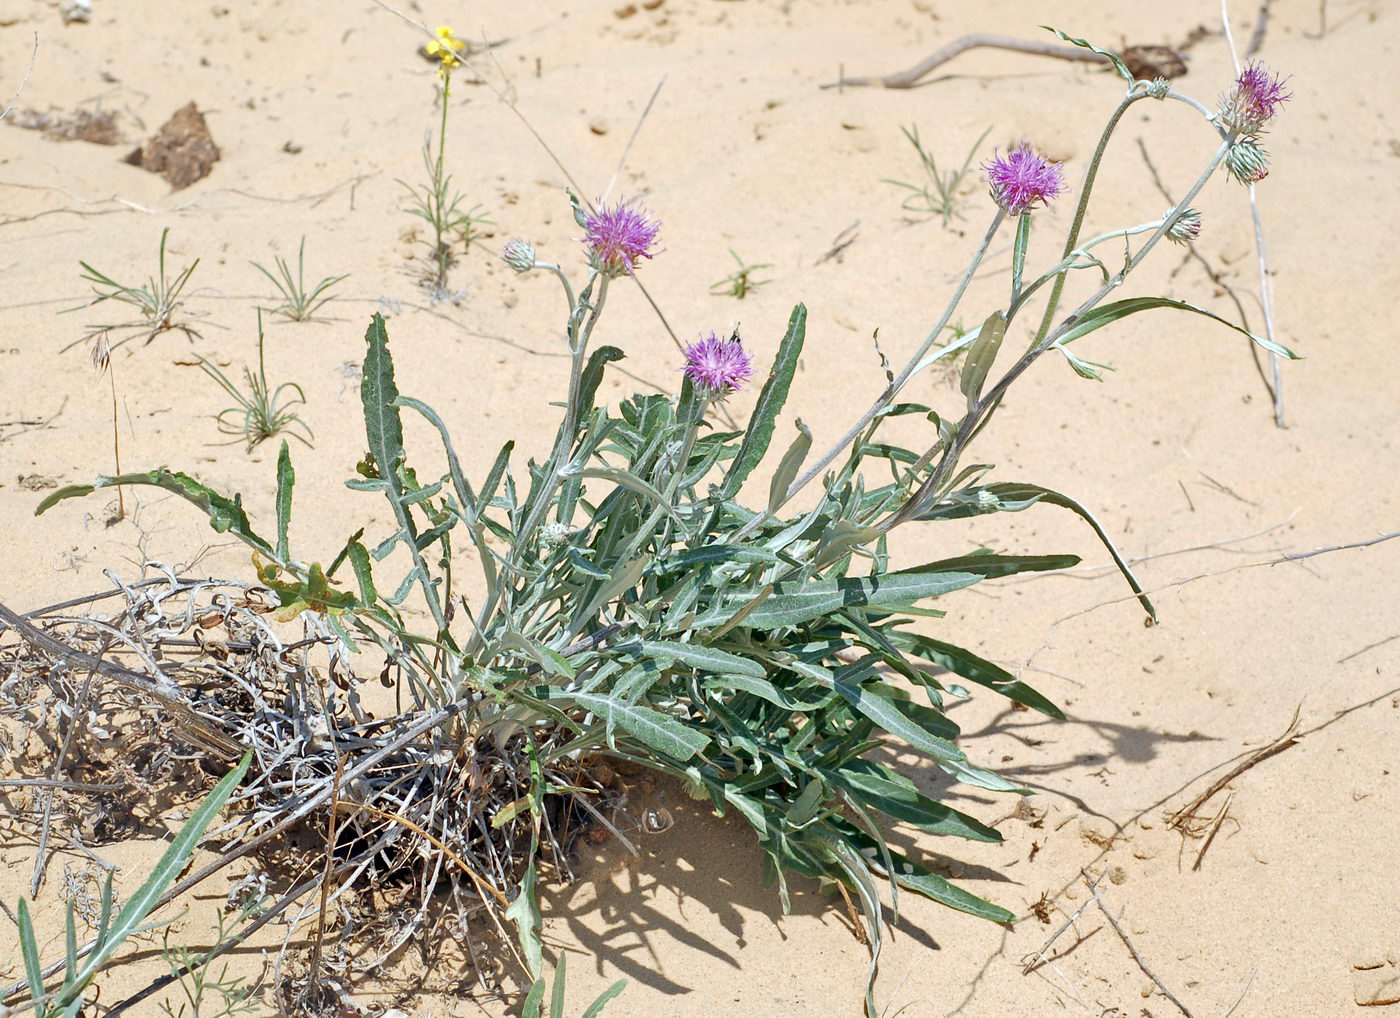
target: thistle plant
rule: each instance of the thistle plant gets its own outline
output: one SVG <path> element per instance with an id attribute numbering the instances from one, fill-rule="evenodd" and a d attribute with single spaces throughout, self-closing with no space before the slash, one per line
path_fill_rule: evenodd
<path id="1" fill-rule="evenodd" d="M 954 217 L 962 218 L 959 208 L 963 201 L 962 190 L 975 158 L 991 129 L 987 128 L 973 144 L 961 166 L 945 172 L 939 169 L 935 156 L 922 143 L 916 125 L 901 130 L 916 152 L 926 179 L 925 183 L 916 184 L 884 178 L 884 182 L 912 191 L 901 203 L 901 207 L 907 211 L 939 216 L 945 229 Z"/>
<path id="2" fill-rule="evenodd" d="M 296 382 L 285 382 L 273 387 L 268 380 L 265 362 L 265 337 L 262 321 L 262 311 L 258 310 L 258 371 L 255 375 L 247 365 L 243 370 L 246 392 L 239 389 L 211 360 L 196 354 L 199 367 L 236 401 L 236 405 L 220 411 L 214 418 L 220 432 L 241 439 L 249 453 L 263 441 L 285 433 L 311 447 L 314 436 L 295 408 L 306 403 L 303 389 Z"/>
<path id="3" fill-rule="evenodd" d="M 305 235 L 299 244 L 297 272 L 293 274 L 287 261 L 279 256 L 274 256 L 274 263 L 277 271 L 275 275 L 261 264 L 254 262 L 249 263 L 268 278 L 282 298 L 282 303 L 272 309 L 274 313 L 281 313 L 291 320 L 300 322 L 311 319 L 322 306 L 333 298 L 328 291 L 337 284 L 347 278 L 348 274 L 324 277 L 308 290 L 305 279 L 304 264 Z"/>
<path id="4" fill-rule="evenodd" d="M 718 295 L 726 295 L 742 300 L 751 292 L 766 284 L 768 280 L 757 280 L 752 277 L 755 272 L 772 267 L 771 263 L 752 264 L 746 263 L 732 248 L 729 252 L 739 267 L 735 271 L 721 280 L 711 285 L 710 290 Z"/>
<path id="5" fill-rule="evenodd" d="M 566 809 L 598 813 L 590 763 L 612 757 L 666 773 L 721 814 L 735 813 L 753 827 L 785 909 L 792 873 L 853 890 L 864 912 L 871 955 L 864 1004 L 872 1017 L 885 894 L 896 916 L 901 893 L 914 892 L 975 916 L 1008 923 L 1014 913 L 954 885 L 887 843 L 886 823 L 903 822 L 935 835 L 997 843 L 997 829 L 930 796 L 872 752 L 893 738 L 966 786 L 1029 795 L 961 749 L 948 706 L 978 685 L 1055 719 L 1065 715 L 1050 699 L 1002 668 L 956 644 L 953 592 L 1012 574 L 1072 566 L 1075 556 L 973 551 L 896 569 L 890 545 L 899 526 L 1053 506 L 1078 514 L 1102 540 L 1150 619 L 1156 611 L 1099 521 L 1071 496 L 1028 482 L 987 479 L 991 466 L 962 462 L 1016 380 L 1053 350 L 1083 377 L 1101 377 L 1069 344 L 1135 313 L 1169 307 L 1220 322 L 1286 358 L 1292 353 L 1197 305 L 1160 296 L 1110 298 L 1165 236 L 1188 243 L 1201 226 L 1195 204 L 1213 175 L 1278 112 L 1261 101 L 1247 123 L 1236 109 L 1213 111 L 1161 81 L 1136 81 L 1115 55 L 1057 33 L 1110 59 L 1126 84 L 1084 172 L 1062 251 L 1031 272 L 1031 220 L 1065 199 L 1065 169 L 1025 144 L 984 163 L 993 209 L 985 231 L 938 319 L 864 412 L 829 448 L 815 454 L 813 434 L 799 419 L 782 455 L 770 456 L 806 338 L 807 308 L 795 306 L 761 377 L 747 337 L 705 331 L 684 350 L 678 395 L 638 394 L 611 408 L 597 402 L 604 374 L 623 351 L 595 343 L 613 282 L 658 254 L 659 226 L 647 210 L 628 202 L 591 210 L 571 195 L 587 263 L 576 270 L 538 260 L 529 243 L 512 240 L 503 253 L 512 270 L 554 277 L 569 307 L 563 330 L 571 368 L 553 447 L 516 469 L 514 443 L 506 443 L 478 485 L 466 479 L 447 422 L 423 401 L 399 393 L 384 318 L 370 320 L 361 392 L 368 452 L 348 486 L 386 498 L 394 524 L 372 549 L 355 529 L 325 567 L 287 542 L 295 476 L 285 442 L 277 466 L 275 540 L 255 531 L 240 502 L 164 468 L 53 492 L 37 510 L 108 485 L 152 484 L 184 496 L 253 550 L 259 580 L 280 601 L 282 618 L 300 617 L 352 648 L 372 644 L 397 675 L 403 713 L 341 738 L 333 728 L 309 749 L 314 767 L 268 736 L 268 787 L 308 771 L 338 775 L 264 801 L 297 803 L 285 826 L 331 803 L 355 817 L 404 816 L 395 836 L 429 888 L 449 857 L 462 860 L 489 915 L 515 923 L 531 1000 L 545 994 L 536 887 L 542 860 L 568 873 Z M 1128 109 L 1145 100 L 1181 102 L 1201 113 L 1217 144 L 1178 203 L 1161 216 L 1084 239 L 1080 236 L 1104 153 Z M 995 240 L 1012 230 L 1009 290 L 974 314 L 982 324 L 939 346 Z M 913 378 L 961 352 L 960 405 L 950 413 L 900 398 Z M 424 418 L 441 443 L 446 472 L 424 478 L 410 465 L 402 418 L 405 410 Z M 717 404 L 762 379 L 744 429 L 724 431 L 713 418 Z M 926 420 L 925 439 L 912 450 L 883 440 L 879 428 L 896 416 Z M 473 548 L 483 596 L 469 605 L 456 588 L 460 547 Z M 1068 277 L 1085 269 L 1101 277 L 1068 313 L 1060 306 Z M 1107 241 L 1128 251 L 1115 272 L 1094 251 Z M 329 686 L 318 712 L 352 711 Z M 998 365 L 1001 348 L 1016 335 L 1019 355 Z M 228 717 L 228 731 L 258 731 L 245 717 Z M 380 826 L 358 831 L 372 854 Z M 760 488 L 752 479 L 763 463 L 771 480 Z M 386 563 L 399 565 L 392 584 L 383 585 Z M 411 773 L 417 798 L 400 800 Z"/>
<path id="6" fill-rule="evenodd" d="M 445 168 L 452 72 L 463 63 L 460 55 L 466 48 L 466 42 L 454 36 L 450 27 L 440 26 L 426 48 L 428 54 L 437 60 L 438 96 L 440 116 L 435 147 L 431 134 L 424 142 L 422 156 L 429 183 L 416 185 L 398 181 L 408 192 L 410 204 L 405 211 L 424 220 L 432 230 L 430 253 L 432 267 L 425 280 L 436 300 L 445 297 L 448 272 L 454 260 L 453 243 L 459 239 L 468 249 L 475 236 L 475 227 L 490 221 L 479 213 L 480 204 L 463 210 L 464 196 L 452 189 L 452 178 Z"/>
<path id="7" fill-rule="evenodd" d="M 92 285 L 96 297 L 85 305 L 66 310 L 70 312 L 110 301 L 129 306 L 138 314 L 139 318 L 113 323 L 89 326 L 89 337 L 108 333 L 128 331 L 134 333 L 109 346 L 114 349 L 135 338 L 144 338 L 148 342 L 161 333 L 172 329 L 182 331 L 192 339 L 200 335 L 189 323 L 176 319 L 176 315 L 184 305 L 184 290 L 199 263 L 198 259 L 172 277 L 166 273 L 166 252 L 169 228 L 162 231 L 159 247 L 157 273 L 140 286 L 121 283 L 83 261 L 81 278 Z"/>

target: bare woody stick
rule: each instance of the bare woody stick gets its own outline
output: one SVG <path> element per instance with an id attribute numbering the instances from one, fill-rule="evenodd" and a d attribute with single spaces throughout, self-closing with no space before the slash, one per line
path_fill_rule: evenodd
<path id="1" fill-rule="evenodd" d="M 841 77 L 841 81 L 821 86 L 825 88 L 848 86 L 875 86 L 893 89 L 911 88 L 938 67 L 964 52 L 976 48 L 994 48 L 1070 61 L 1098 64 L 1108 64 L 1108 58 L 1081 48 L 1036 41 L 1029 41 L 996 34 L 979 33 L 962 37 L 941 48 L 910 68 L 883 76 Z"/>

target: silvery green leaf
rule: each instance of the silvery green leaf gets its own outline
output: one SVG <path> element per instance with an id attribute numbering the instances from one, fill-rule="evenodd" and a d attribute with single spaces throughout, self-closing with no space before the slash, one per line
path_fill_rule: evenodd
<path id="1" fill-rule="evenodd" d="M 778 687 L 766 679 L 734 674 L 724 674 L 710 677 L 705 680 L 705 687 L 712 689 L 730 689 L 752 694 L 788 711 L 809 711 L 819 709 L 831 701 L 829 697 L 814 701 L 808 701 L 800 699 L 789 692 Z"/>
<path id="2" fill-rule="evenodd" d="M 925 598 L 938 596 L 978 583 L 983 577 L 970 573 L 949 572 L 934 574 L 892 574 L 881 577 L 839 577 L 793 584 L 775 583 L 772 595 L 748 616 L 746 625 L 754 629 L 765 630 L 807 622 L 843 608 L 864 607 L 897 608 Z M 748 596 L 730 598 L 704 616 L 703 624 L 712 624 L 710 620 L 723 621 L 747 602 Z"/>
<path id="3" fill-rule="evenodd" d="M 722 484 L 723 499 L 733 498 L 767 451 L 774 431 L 775 420 L 785 403 L 804 343 L 807 312 L 805 305 L 798 304 L 793 310 L 769 376 L 758 397 L 740 448 Z"/>
<path id="4" fill-rule="evenodd" d="M 516 898 L 504 914 L 516 924 L 518 938 L 530 975 L 538 980 L 542 969 L 542 944 L 540 938 L 541 917 L 536 887 L 535 861 L 531 858 L 522 877 Z"/>
<path id="5" fill-rule="evenodd" d="M 610 695 L 560 691 L 559 695 L 568 699 L 649 746 L 676 760 L 687 760 L 699 753 L 709 742 L 709 738 L 675 718 L 644 706 L 623 703 Z"/>
<path id="6" fill-rule="evenodd" d="M 977 403 L 986 379 L 992 367 L 1006 333 L 1007 321 L 1004 312 L 996 311 L 989 316 L 982 326 L 975 342 L 971 345 L 965 359 L 960 381 L 960 390 L 966 397 L 969 410 Z"/>
<path id="7" fill-rule="evenodd" d="M 766 674 L 764 666 L 757 661 L 702 644 L 684 643 L 672 641 L 644 641 L 641 645 L 641 653 L 659 658 L 676 660 L 701 672 L 751 676 L 762 679 Z"/>
<path id="8" fill-rule="evenodd" d="M 1032 790 L 1016 784 L 994 772 L 971 764 L 965 759 L 940 759 L 935 761 L 942 770 L 966 784 L 992 791 L 1010 792 L 1025 795 L 1033 794 Z"/>
<path id="9" fill-rule="evenodd" d="M 951 884 L 894 850 L 890 850 L 889 854 L 897 872 L 882 874 L 902 887 L 924 895 L 935 901 L 971 915 L 997 922 L 1012 922 L 1015 918 L 1015 914 Z M 876 843 L 867 835 L 844 821 L 837 820 L 832 823 L 859 849 L 872 868 L 880 867 Z"/>
<path id="10" fill-rule="evenodd" d="M 911 781 L 896 772 L 871 761 L 859 758 L 847 762 L 838 769 L 823 769 L 819 771 L 829 783 L 844 789 L 865 805 L 894 818 L 908 822 L 937 835 L 960 837 L 980 842 L 999 843 L 1004 839 L 999 832 L 969 816 L 935 801 L 920 793 Z"/>
<path id="11" fill-rule="evenodd" d="M 280 560 L 285 562 L 291 558 L 288 549 L 288 531 L 290 523 L 295 475 L 291 462 L 288 441 L 282 440 L 277 463 L 277 484 L 275 501 L 277 513 L 277 554 Z"/>
<path id="12" fill-rule="evenodd" d="M 893 699 L 860 685 L 838 681 L 835 688 L 857 711 L 891 734 L 901 739 L 914 748 L 924 751 L 939 760 L 954 761 L 965 761 L 965 754 L 949 741 L 930 734 L 924 727 L 913 721 L 898 707 Z"/>
<path id="13" fill-rule="evenodd" d="M 786 498 L 789 487 L 795 479 L 811 447 L 812 437 L 810 430 L 799 418 L 795 423 L 799 433 L 785 454 L 771 480 L 767 512 L 774 513 Z"/>

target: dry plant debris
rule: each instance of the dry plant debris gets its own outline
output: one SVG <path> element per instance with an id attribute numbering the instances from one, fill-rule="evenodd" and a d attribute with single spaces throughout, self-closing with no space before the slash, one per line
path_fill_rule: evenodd
<path id="1" fill-rule="evenodd" d="M 204 116 L 192 101 L 176 111 L 154 135 L 127 157 L 126 162 L 162 176 L 177 190 L 185 188 L 208 175 L 221 155 L 208 129 Z"/>

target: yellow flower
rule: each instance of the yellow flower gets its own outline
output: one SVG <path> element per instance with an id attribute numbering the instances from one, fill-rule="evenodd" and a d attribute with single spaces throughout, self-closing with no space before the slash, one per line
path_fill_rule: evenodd
<path id="1" fill-rule="evenodd" d="M 435 38 L 426 45 L 426 50 L 429 55 L 438 58 L 444 67 L 450 68 L 458 66 L 461 61 L 456 55 L 467 47 L 465 41 L 454 37 L 450 26 L 439 26 L 435 32 Z"/>

